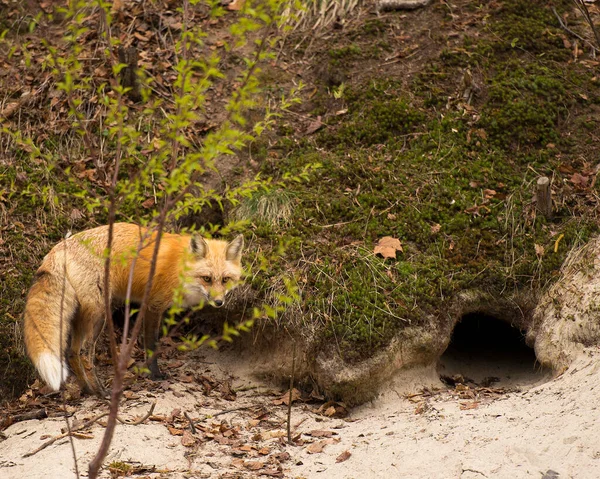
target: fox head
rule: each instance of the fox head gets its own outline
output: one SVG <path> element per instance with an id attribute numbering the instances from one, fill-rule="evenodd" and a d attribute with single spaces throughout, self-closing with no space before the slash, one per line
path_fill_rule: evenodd
<path id="1" fill-rule="evenodd" d="M 239 235 L 231 242 L 207 239 L 197 236 L 191 237 L 189 248 L 190 257 L 186 266 L 184 292 L 184 305 L 188 307 L 205 301 L 216 307 L 221 307 L 224 303 L 226 294 L 238 285 L 242 273 L 241 260 L 242 252 L 244 245 L 243 235 Z"/>

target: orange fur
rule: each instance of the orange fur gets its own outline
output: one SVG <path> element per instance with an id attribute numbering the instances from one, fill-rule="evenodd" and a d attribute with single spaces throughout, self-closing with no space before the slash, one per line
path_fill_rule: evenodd
<path id="1" fill-rule="evenodd" d="M 105 319 L 104 298 L 104 262 L 103 255 L 108 239 L 108 225 L 80 232 L 56 245 L 46 256 L 36 274 L 36 279 L 28 295 L 24 317 L 24 335 L 27 352 L 43 378 L 54 390 L 58 390 L 66 378 L 68 371 L 64 360 L 69 336 L 71 340 L 68 362 L 83 388 L 88 391 L 100 394 L 103 389 L 96 376 L 93 363 L 95 343 L 104 326 Z M 144 337 L 147 349 L 154 352 L 162 315 L 172 305 L 175 291 L 182 287 L 184 307 L 190 307 L 205 301 L 217 306 L 222 306 L 226 295 L 240 280 L 243 239 L 241 235 L 229 242 L 165 233 L 161 239 L 153 282 L 148 299 L 148 309 L 144 322 Z M 155 234 L 136 225 L 116 222 L 113 232 L 110 275 L 110 302 L 126 301 L 130 274 L 133 270 L 130 301 L 142 302 L 148 280 L 155 247 Z M 153 377 L 161 375 L 154 354 L 149 365 Z M 87 355 L 80 354 L 87 347 Z"/>

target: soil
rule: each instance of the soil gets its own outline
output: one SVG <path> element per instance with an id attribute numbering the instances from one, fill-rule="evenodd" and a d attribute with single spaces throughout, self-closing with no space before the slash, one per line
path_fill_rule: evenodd
<path id="1" fill-rule="evenodd" d="M 600 382 L 600 350 L 586 351 L 563 376 L 552 379 L 532 370 L 509 383 L 501 382 L 485 387 L 472 384 L 441 385 L 433 369 L 414 370 L 399 376 L 376 401 L 353 410 L 347 416 L 342 406 L 306 398 L 294 401 L 291 418 L 293 443 L 287 444 L 287 408 L 281 401 L 288 393 L 256 380 L 235 354 L 225 351 L 206 351 L 169 359 L 170 378 L 160 383 L 137 381 L 129 387 L 119 415 L 125 423 L 148 417 L 140 425 L 119 424 L 101 477 L 189 478 L 194 477 L 385 478 L 389 477 L 434 478 L 597 478 L 600 474 L 600 447 L 596 438 L 600 420 L 596 398 Z M 5 479 L 74 477 L 73 447 L 65 437 L 27 458 L 22 457 L 63 432 L 66 420 L 58 417 L 18 422 L 3 430 L 0 442 L 0 476 Z M 102 420 L 76 432 L 73 440 L 80 475 L 85 478 L 87 466 L 98 447 L 103 433 Z M 72 428 L 107 410 L 106 404 L 93 397 L 67 404 Z M 52 415 L 61 402 L 38 395 L 37 400 Z M 481 371 L 482 375 L 503 374 L 491 369 Z M 475 370 L 462 370 L 463 375 L 474 374 Z M 195 432 L 191 432 L 190 419 L 195 425 Z M 154 403 L 151 417 L 147 414 Z"/>

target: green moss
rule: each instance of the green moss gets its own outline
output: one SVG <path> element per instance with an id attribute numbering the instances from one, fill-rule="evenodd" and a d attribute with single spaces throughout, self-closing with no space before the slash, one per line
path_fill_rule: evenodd
<path id="1" fill-rule="evenodd" d="M 558 76 L 553 69 L 542 65 L 527 63 L 515 60 L 506 61 L 503 68 L 490 82 L 488 101 L 484 108 L 482 119 L 482 125 L 494 140 L 502 146 L 543 145 L 560 140 L 557 126 L 559 119 L 566 114 L 570 102 L 563 79 Z"/>
<path id="2" fill-rule="evenodd" d="M 360 36 L 367 36 L 378 37 L 384 35 L 387 27 L 385 21 L 377 18 L 368 20 L 362 25 L 362 29 L 358 32 Z"/>
<path id="3" fill-rule="evenodd" d="M 495 20 L 491 24 L 492 31 L 498 35 L 498 41 L 494 42 L 494 48 L 499 52 L 517 49 L 545 57 L 552 60 L 560 61 L 567 60 L 570 54 L 563 44 L 558 22 L 552 11 L 552 7 L 562 11 L 569 3 L 564 1 L 551 4 L 539 1 L 507 0 L 502 4 L 501 9 L 497 12 Z"/>
<path id="4" fill-rule="evenodd" d="M 361 91 L 364 86 L 357 90 L 351 89 L 344 94 L 350 112 L 348 116 L 342 120 L 338 128 L 324 132 L 319 137 L 320 144 L 329 147 L 368 146 L 384 143 L 389 140 L 393 140 L 416 131 L 421 127 L 425 116 L 417 109 L 412 106 L 408 100 L 395 91 L 399 86 L 393 82 L 370 82 L 365 90 Z"/>
<path id="5" fill-rule="evenodd" d="M 26 298 L 33 276 L 42 259 L 54 244 L 62 239 L 68 231 L 82 225 L 84 220 L 71 218 L 70 215 L 74 208 L 84 209 L 73 194 L 76 190 L 69 176 L 60 171 L 61 163 L 44 159 L 52 157 L 50 147 L 63 148 L 65 143 L 47 141 L 43 157 L 36 157 L 18 148 L 11 152 L 10 161 L 4 164 L 1 172 L 0 189 L 0 215 L 9 214 L 11 219 L 2 230 L 0 245 L 3 275 L 0 284 L 0 396 L 7 398 L 20 394 L 35 377 L 33 367 L 25 356 L 20 325 Z"/>
<path id="6" fill-rule="evenodd" d="M 578 88 L 585 92 L 591 83 L 588 74 L 556 67 L 555 61 L 564 57 L 564 47 L 556 36 L 556 22 L 550 9 L 540 2 L 509 0 L 489 17 L 489 36 L 465 38 L 463 47 L 443 50 L 415 75 L 408 88 L 396 78 L 382 76 L 348 84 L 343 99 L 349 113 L 329 119 L 329 126 L 318 134 L 316 145 L 306 143 L 291 151 L 277 167 L 294 172 L 307 163 L 318 161 L 324 165 L 307 183 L 293 188 L 298 203 L 285 230 L 262 230 L 266 237 L 295 239 L 287 254 L 287 264 L 303 264 L 305 317 L 311 318 L 325 342 L 334 342 L 343 358 L 350 362 L 366 358 L 409 325 L 418 326 L 439 316 L 457 292 L 475 288 L 496 296 L 527 292 L 553 282 L 569 250 L 599 232 L 597 222 L 587 216 L 570 217 L 572 209 L 562 208 L 551 222 L 536 216 L 531 200 L 535 179 L 539 173 L 552 174 L 563 159 L 547 143 L 555 143 L 566 151 L 574 145 L 561 131 L 561 125 L 577 104 Z M 395 260 L 374 256 L 373 247 L 382 236 L 398 237 L 404 248 Z M 474 81 L 478 89 L 469 110 L 462 106 L 462 84 L 466 68 L 478 74 Z M 555 252 L 556 240 L 563 234 Z"/>
<path id="7" fill-rule="evenodd" d="M 328 53 L 331 58 L 337 60 L 344 59 L 348 60 L 349 59 L 355 59 L 360 57 L 362 53 L 361 47 L 355 44 L 350 45 L 339 48 L 330 49 Z"/>

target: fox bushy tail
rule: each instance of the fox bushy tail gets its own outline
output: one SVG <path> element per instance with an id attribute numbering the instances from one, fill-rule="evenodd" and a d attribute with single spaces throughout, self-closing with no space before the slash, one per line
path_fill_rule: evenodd
<path id="1" fill-rule="evenodd" d="M 58 391 L 68 375 L 68 369 L 65 354 L 72 322 L 77 311 L 78 305 L 74 288 L 64 276 L 50 273 L 38 273 L 38 277 L 30 290 L 26 304 L 24 318 L 24 338 L 27 351 L 32 361 L 42 378 L 54 391 Z"/>

